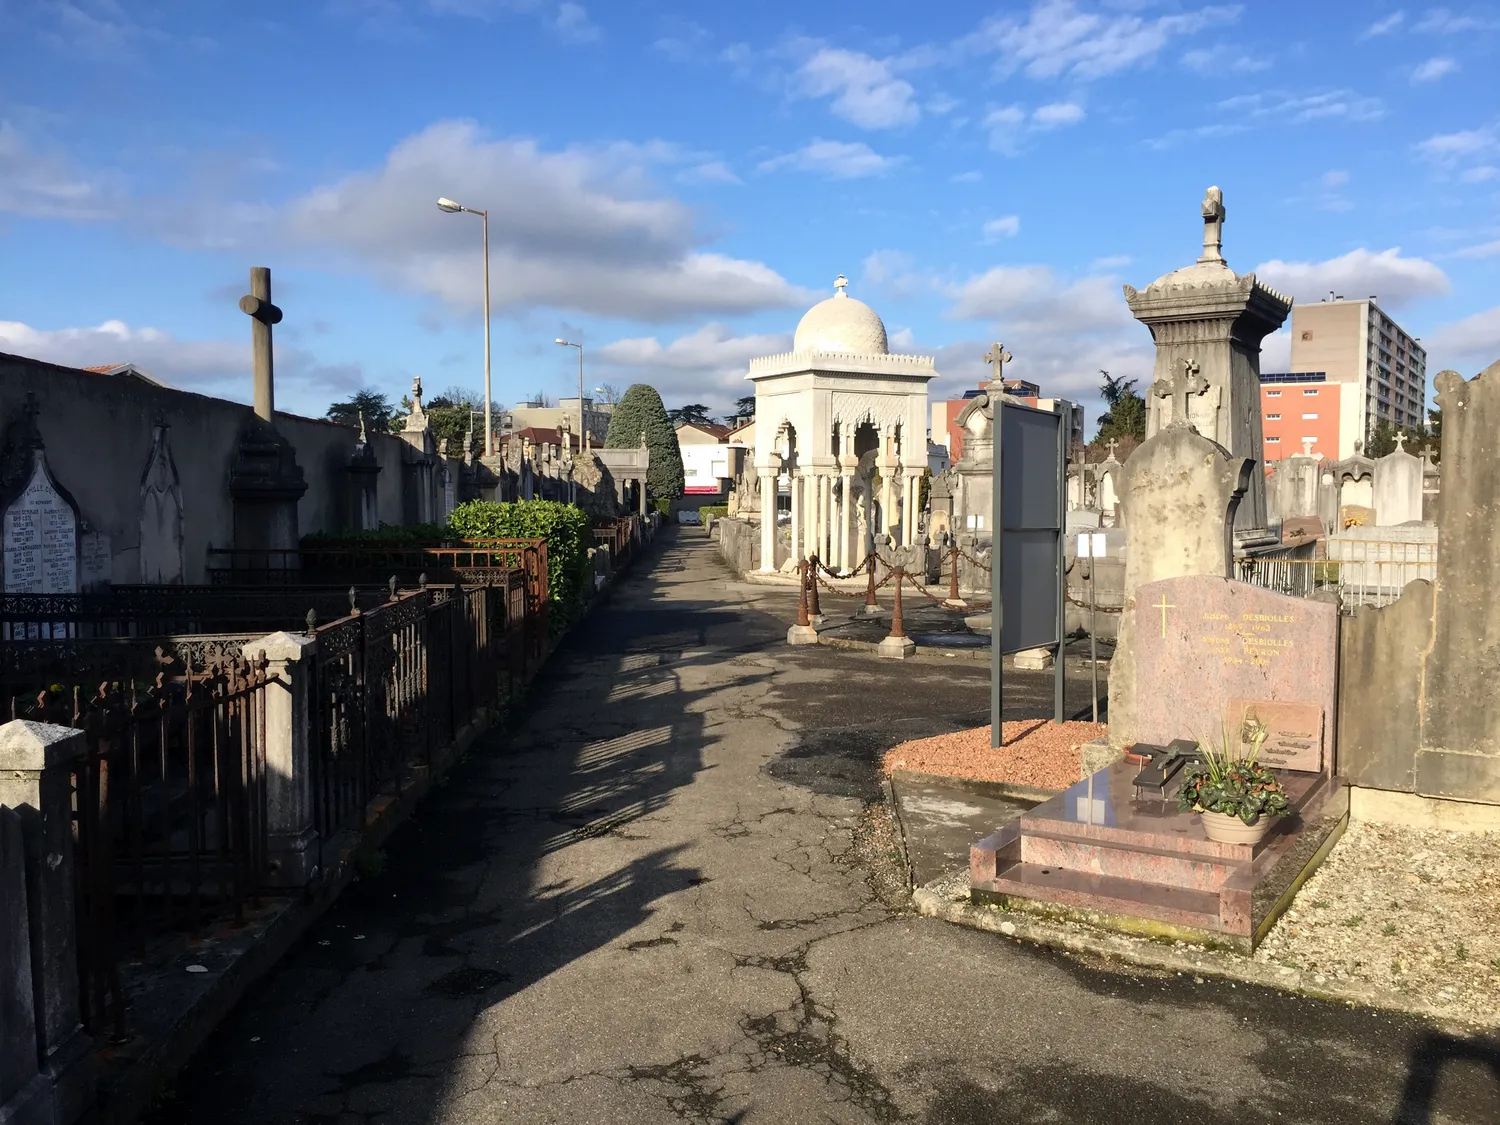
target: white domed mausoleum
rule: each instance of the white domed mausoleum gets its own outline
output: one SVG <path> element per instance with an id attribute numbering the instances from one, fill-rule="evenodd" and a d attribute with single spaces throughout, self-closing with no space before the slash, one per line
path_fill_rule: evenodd
<path id="1" fill-rule="evenodd" d="M 932 357 L 890 354 L 884 322 L 870 306 L 847 295 L 847 278 L 835 280 L 835 294 L 812 307 L 797 324 L 792 352 L 753 359 L 747 377 L 756 384 L 755 467 L 760 480 L 762 571 L 776 570 L 777 495 L 790 493 L 790 560 L 815 555 L 830 565 L 850 572 L 864 561 L 873 535 L 889 533 L 902 546 L 916 543 L 919 483 L 927 464 L 927 383 L 937 375 Z"/>

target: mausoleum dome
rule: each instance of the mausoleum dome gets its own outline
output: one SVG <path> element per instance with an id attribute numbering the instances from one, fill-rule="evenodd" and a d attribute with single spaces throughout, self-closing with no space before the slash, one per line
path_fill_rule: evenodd
<path id="1" fill-rule="evenodd" d="M 818 351 L 863 354 L 888 354 L 888 344 L 885 326 L 877 313 L 863 302 L 846 296 L 847 279 L 841 275 L 835 282 L 836 294 L 812 307 L 799 322 L 794 339 L 794 352 Z"/>

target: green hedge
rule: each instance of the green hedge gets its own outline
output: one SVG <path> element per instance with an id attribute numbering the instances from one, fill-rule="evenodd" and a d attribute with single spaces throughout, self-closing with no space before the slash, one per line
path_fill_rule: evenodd
<path id="1" fill-rule="evenodd" d="M 542 500 L 527 500 L 501 503 L 475 500 L 460 505 L 451 514 L 446 536 L 467 539 L 507 538 L 542 538 L 547 542 L 551 631 L 556 635 L 577 619 L 582 608 L 588 564 L 588 551 L 594 542 L 587 513 L 574 505 Z"/>
<path id="2" fill-rule="evenodd" d="M 706 506 L 701 506 L 698 510 L 701 519 L 706 519 L 711 518 L 716 519 L 727 518 L 728 512 L 728 505 L 708 505 Z"/>

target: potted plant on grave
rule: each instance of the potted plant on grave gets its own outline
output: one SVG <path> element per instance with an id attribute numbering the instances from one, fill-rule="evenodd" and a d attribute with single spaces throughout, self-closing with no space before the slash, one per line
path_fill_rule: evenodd
<path id="1" fill-rule="evenodd" d="M 1270 768 L 1258 764 L 1258 754 L 1269 733 L 1265 724 L 1247 713 L 1234 740 L 1228 727 L 1222 728 L 1219 742 L 1200 740 L 1201 764 L 1190 766 L 1178 792 L 1180 809 L 1199 813 L 1206 834 L 1211 841 L 1257 845 L 1271 829 L 1274 818 L 1291 812 L 1285 789 Z"/>

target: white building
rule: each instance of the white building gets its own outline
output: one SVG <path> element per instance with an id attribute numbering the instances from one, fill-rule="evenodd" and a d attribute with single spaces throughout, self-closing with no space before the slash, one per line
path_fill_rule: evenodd
<path id="1" fill-rule="evenodd" d="M 782 484 L 790 493 L 790 557 L 794 560 L 811 555 L 848 572 L 865 560 L 869 536 L 889 533 L 903 546 L 916 542 L 919 482 L 927 465 L 927 383 L 937 375 L 932 357 L 889 354 L 885 325 L 872 308 L 846 295 L 847 279 L 838 277 L 834 294 L 805 313 L 795 332 L 793 352 L 753 359 L 748 377 L 756 385 L 755 468 L 760 479 L 762 571 L 775 570 L 776 496 Z"/>

